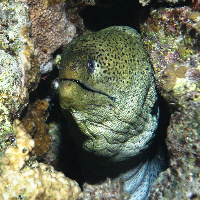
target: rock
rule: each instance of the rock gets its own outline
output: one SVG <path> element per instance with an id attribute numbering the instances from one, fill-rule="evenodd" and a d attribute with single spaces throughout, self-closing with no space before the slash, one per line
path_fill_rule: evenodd
<path id="1" fill-rule="evenodd" d="M 169 157 L 169 167 L 164 173 L 163 171 L 154 185 L 150 199 L 199 199 L 200 197 L 200 142 L 200 116 L 200 100 L 199 102 L 200 87 L 199 83 L 200 79 L 199 39 L 200 31 L 199 33 L 197 14 L 190 7 L 182 7 L 180 8 L 166 8 L 152 11 L 146 23 L 141 26 L 144 38 L 144 42 L 147 46 L 147 50 L 154 68 L 157 87 L 168 104 L 171 114 L 170 124 L 167 130 L 167 137 L 166 141 Z"/>
<path id="2" fill-rule="evenodd" d="M 40 73 L 39 66 L 33 56 L 34 49 L 32 40 L 29 35 L 30 31 L 30 25 L 29 21 L 28 8 L 27 4 L 23 1 L 2 1 L 0 4 L 1 13 L 0 14 L 0 70 L 1 74 L 0 81 L 0 110 L 1 108 L 0 117 L 0 125 L 1 129 L 0 136 L 0 141 L 1 149 L 4 150 L 7 146 L 6 140 L 7 136 L 12 133 L 12 119 L 20 115 L 23 110 L 28 103 L 29 96 L 29 92 L 33 90 L 37 87 L 40 77 Z"/>
<path id="3" fill-rule="evenodd" d="M 48 1 L 36 0 L 28 1 L 30 12 L 30 18 L 32 25 L 32 29 L 31 36 L 34 43 L 35 48 L 34 53 L 37 58 L 40 65 L 41 73 L 43 74 L 51 71 L 53 66 L 53 53 L 58 49 L 63 46 L 67 45 L 73 38 L 75 36 L 76 30 L 75 26 L 67 19 L 65 11 L 64 1 L 52 3 Z"/>

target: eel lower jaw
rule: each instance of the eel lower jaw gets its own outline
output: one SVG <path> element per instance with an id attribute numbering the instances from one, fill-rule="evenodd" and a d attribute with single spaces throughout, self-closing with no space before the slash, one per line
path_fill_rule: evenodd
<path id="1" fill-rule="evenodd" d="M 98 93 L 106 96 L 111 100 L 113 101 L 117 98 L 107 95 L 109 94 L 107 94 L 95 89 L 95 88 L 92 87 L 87 84 L 81 82 L 81 81 L 75 79 L 71 79 L 64 78 L 60 79 L 60 82 L 65 81 L 71 81 L 76 83 L 84 89 L 88 91 L 95 92 L 93 93 Z"/>

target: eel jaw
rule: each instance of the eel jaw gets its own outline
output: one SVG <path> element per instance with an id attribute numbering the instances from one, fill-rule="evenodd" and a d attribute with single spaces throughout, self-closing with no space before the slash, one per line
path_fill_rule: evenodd
<path id="1" fill-rule="evenodd" d="M 60 79 L 61 83 L 63 81 L 71 81 L 76 83 L 84 89 L 89 91 L 101 94 L 106 96 L 111 100 L 113 101 L 117 98 L 113 97 L 112 97 L 107 94 L 95 89 L 95 88 L 92 87 L 86 84 L 85 84 L 78 80 L 74 79 L 71 79 L 64 78 Z"/>

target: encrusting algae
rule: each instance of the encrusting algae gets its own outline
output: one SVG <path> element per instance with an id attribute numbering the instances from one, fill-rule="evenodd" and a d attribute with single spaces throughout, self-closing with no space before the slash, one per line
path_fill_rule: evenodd
<path id="1" fill-rule="evenodd" d="M 15 120 L 13 124 L 13 128 L 16 136 L 16 146 L 9 146 L 6 150 L 4 156 L 2 156 L 0 162 L 2 172 L 0 178 L 0 199 L 4 200 L 11 199 L 15 199 L 32 200 L 36 199 L 47 200 L 61 199 L 66 200 L 72 200 L 78 198 L 82 194 L 80 188 L 76 182 L 68 178 L 66 178 L 64 174 L 56 171 L 53 167 L 36 161 L 31 164 L 27 165 L 26 164 L 30 159 L 31 154 L 34 154 L 35 141 L 31 137 L 23 128 L 19 120 Z"/>

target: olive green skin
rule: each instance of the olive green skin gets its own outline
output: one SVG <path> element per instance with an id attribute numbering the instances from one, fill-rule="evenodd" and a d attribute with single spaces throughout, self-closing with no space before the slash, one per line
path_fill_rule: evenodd
<path id="1" fill-rule="evenodd" d="M 155 135 L 154 133 L 158 123 L 158 109 L 156 109 L 157 96 L 152 68 L 142 43 L 140 34 L 135 30 L 129 27 L 113 26 L 94 33 L 88 33 L 75 39 L 67 45 L 63 52 L 61 60 L 61 68 L 59 75 L 61 82 L 59 88 L 59 97 L 61 107 L 64 113 L 70 112 L 75 120 L 84 137 L 74 137 L 75 141 L 86 150 L 98 156 L 109 158 L 114 161 L 120 161 L 128 159 L 138 154 L 142 150 L 147 149 Z M 89 70 L 88 65 L 92 61 L 94 65 L 94 71 Z M 86 87 L 83 87 L 75 81 L 77 80 Z"/>

